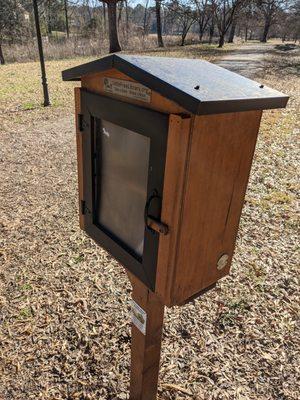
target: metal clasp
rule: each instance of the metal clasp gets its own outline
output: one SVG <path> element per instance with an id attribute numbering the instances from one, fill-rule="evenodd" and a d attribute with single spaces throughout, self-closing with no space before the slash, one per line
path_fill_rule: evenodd
<path id="1" fill-rule="evenodd" d="M 149 229 L 157 232 L 161 234 L 167 235 L 169 231 L 169 227 L 165 224 L 160 221 L 156 218 L 150 215 L 149 214 L 149 209 L 152 201 L 155 199 L 159 200 L 161 203 L 161 198 L 158 193 L 156 189 L 155 189 L 150 196 L 147 201 L 145 206 L 144 215 L 145 224 Z"/>
<path id="2" fill-rule="evenodd" d="M 148 216 L 147 219 L 147 224 L 146 222 L 147 227 L 161 234 L 166 235 L 169 233 L 169 226 L 161 222 L 150 216 Z"/>

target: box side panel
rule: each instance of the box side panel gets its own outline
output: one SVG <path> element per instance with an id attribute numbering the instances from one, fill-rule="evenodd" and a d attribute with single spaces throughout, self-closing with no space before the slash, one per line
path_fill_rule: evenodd
<path id="1" fill-rule="evenodd" d="M 186 112 L 183 108 L 154 91 L 151 91 L 151 98 L 150 102 L 146 102 L 138 100 L 128 97 L 110 93 L 106 92 L 104 88 L 104 78 L 111 78 L 134 82 L 136 82 L 133 79 L 121 72 L 115 69 L 111 69 L 106 71 L 98 73 L 87 75 L 82 77 L 82 87 L 94 92 L 111 97 L 112 97 L 125 102 L 129 102 L 144 107 L 167 113 L 182 113 Z"/>
<path id="2" fill-rule="evenodd" d="M 79 207 L 79 216 L 80 228 L 84 230 L 84 216 L 82 210 L 81 202 L 83 198 L 83 165 L 82 142 L 82 134 L 79 127 L 79 120 L 78 116 L 81 112 L 81 101 L 80 88 L 76 87 L 74 90 L 75 102 L 75 114 L 76 134 L 77 156 L 77 163 L 78 181 L 78 185 Z"/>
<path id="3" fill-rule="evenodd" d="M 163 223 L 167 224 L 169 228 L 169 234 L 160 236 L 156 280 L 156 292 L 163 300 L 166 305 L 171 305 L 171 293 L 173 285 L 174 274 L 174 270 L 176 262 L 178 235 L 180 223 L 182 215 L 182 204 L 187 161 L 189 149 L 191 133 L 191 129 L 193 118 L 175 115 L 171 115 L 170 118 L 164 181 L 161 219 Z"/>
<path id="4" fill-rule="evenodd" d="M 229 273 L 230 266 L 233 254 L 239 222 L 255 147 L 262 111 L 250 111 L 246 112 L 203 116 L 196 116 L 193 128 L 184 199 L 183 212 L 179 235 L 179 239 L 171 298 L 172 304 L 180 304 L 192 296 L 210 286 L 218 280 Z M 228 255 L 228 260 L 222 263 L 220 259 L 224 254 Z"/>

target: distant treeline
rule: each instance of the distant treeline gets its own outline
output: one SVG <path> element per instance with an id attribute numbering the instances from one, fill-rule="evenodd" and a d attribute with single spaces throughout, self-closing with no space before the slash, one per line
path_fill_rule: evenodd
<path id="1" fill-rule="evenodd" d="M 185 44 L 188 33 L 193 33 L 197 37 L 199 42 L 213 43 L 217 41 L 220 48 L 226 41 L 233 42 L 236 35 L 246 41 L 256 39 L 266 42 L 269 37 L 275 37 L 296 42 L 300 37 L 300 0 L 176 0 L 172 1 L 156 0 L 144 0 L 139 3 L 128 0 L 38 0 L 42 35 L 50 41 L 64 41 L 75 38 L 97 38 L 109 43 L 109 48 L 111 52 L 119 51 L 124 44 L 131 38 L 137 36 L 147 37 L 152 34 L 157 35 L 157 46 L 164 47 L 164 36 L 179 36 L 181 46 Z M 28 44 L 35 36 L 35 30 L 33 13 L 32 0 L 0 0 L 0 64 L 5 62 L 2 44 Z"/>

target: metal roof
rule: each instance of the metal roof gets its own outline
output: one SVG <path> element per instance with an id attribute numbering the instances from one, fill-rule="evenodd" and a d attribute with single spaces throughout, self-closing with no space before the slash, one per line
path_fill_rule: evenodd
<path id="1" fill-rule="evenodd" d="M 188 111 L 194 114 L 209 114 L 264 109 L 281 108 L 287 106 L 288 96 L 252 80 L 203 60 L 197 59 L 192 59 L 157 57 L 129 55 L 118 53 L 63 71 L 62 76 L 64 81 L 75 80 L 81 80 L 82 76 L 99 72 L 114 68 L 120 71 L 154 91 L 175 102 Z"/>

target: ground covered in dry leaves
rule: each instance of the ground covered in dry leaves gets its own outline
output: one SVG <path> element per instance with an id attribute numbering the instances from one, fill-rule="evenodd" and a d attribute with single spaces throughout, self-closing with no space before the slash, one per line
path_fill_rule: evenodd
<path id="1" fill-rule="evenodd" d="M 79 230 L 77 216 L 77 184 L 71 84 L 60 82 L 59 70 L 84 61 L 80 59 L 48 63 L 50 91 L 54 106 L 45 110 L 40 107 L 39 81 L 35 82 L 39 66 L 34 63 L 9 65 L 0 68 L 0 116 L 1 120 L 0 177 L 0 395 L 1 400 L 93 400 L 127 399 L 129 376 L 130 338 L 130 321 L 129 310 L 130 286 L 123 270 L 109 255 L 98 247 Z M 296 68 L 299 59 L 295 50 L 288 52 L 278 49 L 266 54 L 265 69 L 255 78 L 292 96 L 287 109 L 267 112 L 264 116 L 242 218 L 231 275 L 217 284 L 217 288 L 196 301 L 183 307 L 166 311 L 159 393 L 159 400 L 180 399 L 298 400 L 300 391 L 299 357 L 299 279 L 297 237 L 297 194 L 299 179 L 299 105 L 300 83 Z"/>

